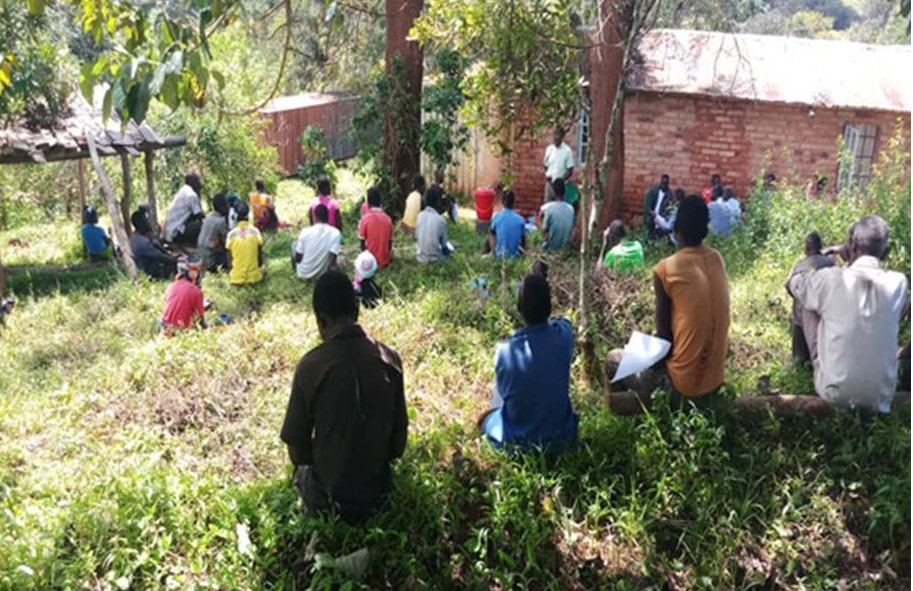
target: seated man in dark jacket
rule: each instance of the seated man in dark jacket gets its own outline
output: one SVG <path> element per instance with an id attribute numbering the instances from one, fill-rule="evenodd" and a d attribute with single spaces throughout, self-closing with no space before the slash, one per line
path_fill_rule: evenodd
<path id="1" fill-rule="evenodd" d="M 314 289 L 313 306 L 323 343 L 306 354 L 297 366 L 281 435 L 295 468 L 293 483 L 306 508 L 311 511 L 336 510 L 346 522 L 358 522 L 369 516 L 381 503 L 392 487 L 391 462 L 402 455 L 406 445 L 408 425 L 401 360 L 395 351 L 367 337 L 357 322 L 359 308 L 351 281 L 342 272 L 331 270 L 319 277 Z"/>
<path id="2" fill-rule="evenodd" d="M 131 217 L 131 222 L 134 227 L 134 231 L 130 238 L 130 245 L 132 256 L 137 268 L 149 276 L 156 279 L 170 279 L 176 274 L 177 260 L 160 246 L 154 242 L 152 238 L 153 234 L 151 226 L 145 213 L 141 210 L 136 210 Z"/>

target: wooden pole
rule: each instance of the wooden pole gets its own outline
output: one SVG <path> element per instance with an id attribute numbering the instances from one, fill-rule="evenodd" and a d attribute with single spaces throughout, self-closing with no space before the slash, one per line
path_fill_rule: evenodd
<path id="1" fill-rule="evenodd" d="M 147 150 L 144 155 L 144 163 L 147 191 L 147 198 L 150 209 L 151 218 L 154 232 L 157 232 L 158 225 L 157 208 L 157 203 L 154 185 L 153 170 L 153 164 L 154 152 L 151 150 Z"/>
<path id="2" fill-rule="evenodd" d="M 121 153 L 120 157 L 123 179 L 123 194 L 120 206 L 121 213 L 125 229 L 129 235 L 130 230 L 130 226 L 132 177 L 129 156 L 125 153 Z"/>
<path id="3" fill-rule="evenodd" d="M 129 237 L 123 223 L 116 198 L 109 179 L 105 172 L 96 148 L 95 140 L 91 133 L 87 133 L 86 137 L 93 165 L 98 176 L 115 232 L 115 238 L 119 244 L 122 252 L 120 262 L 124 269 L 132 280 L 137 280 L 137 271 L 130 248 Z"/>
<path id="4" fill-rule="evenodd" d="M 84 160 L 81 159 L 77 161 L 77 173 L 79 185 L 79 204 L 80 206 L 79 211 L 80 217 L 87 204 L 87 188 L 85 172 Z"/>

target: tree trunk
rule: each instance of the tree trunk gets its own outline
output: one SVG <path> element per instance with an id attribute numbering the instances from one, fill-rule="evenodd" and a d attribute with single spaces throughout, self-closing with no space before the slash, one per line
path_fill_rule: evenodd
<path id="1" fill-rule="evenodd" d="M 120 263 L 131 279 L 135 281 L 137 277 L 137 270 L 132 255 L 129 242 L 129 236 L 122 222 L 118 203 L 109 179 L 103 167 L 95 145 L 95 140 L 91 133 L 87 133 L 86 137 L 93 165 L 99 178 L 101 189 L 105 199 L 115 232 L 115 238 L 119 244 L 121 249 Z"/>
<path id="2" fill-rule="evenodd" d="M 77 172 L 79 188 L 79 214 L 81 216 L 87 204 L 87 189 L 84 160 L 82 159 L 77 160 Z"/>
<path id="3" fill-rule="evenodd" d="M 396 91 L 394 96 L 403 98 L 403 104 L 386 109 L 383 127 L 385 153 L 393 178 L 401 189 L 403 198 L 411 189 L 411 179 L 419 170 L 420 149 L 419 142 L 423 70 L 423 48 L 418 42 L 407 39 L 408 34 L 423 8 L 423 0 L 385 0 L 386 16 L 386 42 L 385 67 L 388 75 L 393 74 L 396 61 L 402 66 L 401 75 L 390 80 Z"/>
<path id="4" fill-rule="evenodd" d="M 129 235 L 131 208 L 131 202 L 132 176 L 129 157 L 126 153 L 121 153 L 120 157 L 123 179 L 123 194 L 120 206 L 121 213 L 125 229 Z"/>
<path id="5" fill-rule="evenodd" d="M 149 150 L 144 153 L 144 165 L 147 189 L 147 198 L 150 209 L 153 229 L 157 232 L 158 225 L 157 208 L 157 202 L 154 185 L 153 168 L 154 151 Z"/>
<path id="6" fill-rule="evenodd" d="M 621 1 L 599 0 L 601 26 L 595 43 L 590 91 L 593 104 L 591 127 L 592 154 L 599 159 L 592 179 L 598 211 L 598 228 L 603 229 L 619 213 L 622 198 L 624 165 L 624 123 L 623 118 L 624 100 L 624 78 L 627 48 L 625 46 L 627 39 L 622 39 L 619 25 L 622 15 Z"/>

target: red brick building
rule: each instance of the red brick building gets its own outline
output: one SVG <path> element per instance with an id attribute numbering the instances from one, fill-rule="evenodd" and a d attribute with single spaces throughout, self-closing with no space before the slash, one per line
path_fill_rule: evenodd
<path id="1" fill-rule="evenodd" d="M 910 146 L 910 113 L 913 97 L 905 75 L 913 55 L 909 46 L 874 46 L 847 42 L 692 31 L 655 30 L 647 35 L 639 45 L 639 63 L 627 81 L 624 120 L 624 168 L 622 214 L 628 220 L 641 213 L 643 194 L 664 173 L 670 174 L 673 185 L 694 193 L 709 183 L 710 174 L 719 173 L 740 197 L 746 195 L 758 175 L 770 171 L 782 178 L 792 173 L 810 181 L 817 173 L 829 177 L 831 190 L 847 183 L 866 183 L 871 173 L 871 166 L 900 121 L 903 127 L 908 155 Z M 539 140 L 518 145 L 511 163 L 519 206 L 525 213 L 537 208 L 542 198 L 542 156 L 552 134 L 547 129 Z M 587 137 L 585 125 L 569 134 L 568 142 L 577 154 Z M 838 167 L 838 148 L 841 137 L 847 147 L 847 158 Z M 595 104 L 593 109 L 609 109 L 611 104 Z"/>

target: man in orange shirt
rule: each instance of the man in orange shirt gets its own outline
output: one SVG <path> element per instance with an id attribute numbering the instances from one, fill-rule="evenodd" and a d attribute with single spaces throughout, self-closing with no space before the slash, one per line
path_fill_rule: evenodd
<path id="1" fill-rule="evenodd" d="M 728 280 L 723 259 L 719 252 L 702 244 L 707 234 L 709 217 L 707 206 L 699 196 L 688 196 L 680 203 L 673 230 L 680 248 L 676 253 L 660 261 L 654 269 L 653 280 L 656 302 L 657 336 L 671 342 L 671 348 L 667 357 L 652 367 L 618 382 L 622 388 L 633 391 L 644 405 L 649 407 L 651 393 L 657 388 L 669 391 L 670 401 L 675 408 L 690 405 L 702 408 L 709 406 L 715 393 L 724 381 L 724 368 L 728 342 L 728 331 L 730 322 Z M 622 350 L 616 349 L 610 352 L 606 364 L 607 388 L 621 360 Z M 608 395 L 610 404 L 617 410 L 621 407 L 613 404 L 618 396 L 611 391 Z"/>
<path id="2" fill-rule="evenodd" d="M 369 208 L 364 214 L 358 225 L 358 236 L 362 251 L 370 251 L 377 261 L 378 269 L 382 269 L 390 262 L 392 246 L 393 226 L 392 219 L 381 209 L 381 193 L 376 187 L 370 187 L 367 193 L 367 204 Z"/>

